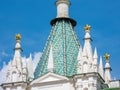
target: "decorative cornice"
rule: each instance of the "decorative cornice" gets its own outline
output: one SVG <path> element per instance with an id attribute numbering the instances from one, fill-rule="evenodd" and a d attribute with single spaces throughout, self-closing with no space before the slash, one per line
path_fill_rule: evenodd
<path id="1" fill-rule="evenodd" d="M 62 18 L 56 18 L 52 20 L 51 20 L 50 24 L 53 26 L 55 24 L 57 23 L 55 22 L 62 20 L 66 20 L 70 21 L 73 26 L 76 26 L 77 22 L 74 20 L 70 18 L 68 18 L 62 17 L 64 18 L 60 17 Z"/>
<path id="2" fill-rule="evenodd" d="M 56 0 L 56 5 L 61 4 L 59 3 L 64 3 L 68 5 L 69 7 L 71 3 L 70 4 L 69 0 L 58 0 L 57 2 Z"/>
<path id="3" fill-rule="evenodd" d="M 1 84 L 0 86 L 4 88 L 5 87 L 18 86 L 22 85 L 23 86 L 27 86 L 28 84 L 29 83 L 25 82 L 21 81 L 23 82 L 18 82 L 6 83 Z"/>

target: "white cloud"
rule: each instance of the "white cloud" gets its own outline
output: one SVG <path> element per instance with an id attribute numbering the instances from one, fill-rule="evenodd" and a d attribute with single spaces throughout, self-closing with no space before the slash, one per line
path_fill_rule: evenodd
<path id="1" fill-rule="evenodd" d="M 33 56 L 33 63 L 34 71 L 39 61 L 41 56 L 42 56 L 42 53 L 40 52 L 35 52 Z"/>

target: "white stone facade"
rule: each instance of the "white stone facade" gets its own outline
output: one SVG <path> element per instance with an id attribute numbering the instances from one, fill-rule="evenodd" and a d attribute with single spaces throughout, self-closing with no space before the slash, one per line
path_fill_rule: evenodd
<path id="1" fill-rule="evenodd" d="M 84 43 L 83 49 L 82 47 L 80 47 L 78 55 L 78 63 L 76 67 L 77 67 L 77 74 L 71 77 L 67 77 L 63 76 L 53 73 L 54 68 L 53 61 L 55 60 L 53 60 L 52 45 L 51 46 L 50 52 L 48 56 L 49 56 L 48 67 L 47 67 L 49 72 L 46 74 L 34 80 L 32 60 L 32 56 L 30 54 L 29 60 L 26 60 L 26 58 L 22 58 L 21 56 L 22 48 L 21 50 L 20 40 L 17 39 L 16 41 L 15 52 L 13 60 L 9 62 L 9 66 L 7 76 L 7 83 L 2 84 L 1 86 L 2 86 L 4 90 L 101 90 L 105 88 L 114 86 L 116 85 L 112 82 L 109 81 L 111 81 L 111 77 L 110 73 L 111 69 L 109 61 L 106 61 L 105 69 L 105 73 L 103 69 L 102 58 L 100 58 L 100 65 L 98 62 L 98 58 L 97 51 L 96 47 L 93 54 L 91 43 L 92 40 L 90 34 L 90 30 L 86 30 L 85 32 Z M 56 2 L 57 8 L 57 18 L 68 18 L 69 16 L 69 8 L 70 2 L 67 0 L 58 0 L 58 2 Z M 118 85 L 117 83 L 117 86 L 120 86 L 120 84 Z"/>

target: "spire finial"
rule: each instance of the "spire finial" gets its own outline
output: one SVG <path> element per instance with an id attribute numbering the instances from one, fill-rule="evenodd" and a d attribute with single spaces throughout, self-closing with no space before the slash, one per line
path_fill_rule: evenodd
<path id="1" fill-rule="evenodd" d="M 97 52 L 97 48 L 95 47 L 93 58 L 96 59 L 98 58 Z"/>
<path id="2" fill-rule="evenodd" d="M 104 56 L 105 60 L 109 60 L 110 56 L 111 55 L 106 53 Z"/>
<path id="3" fill-rule="evenodd" d="M 15 40 L 20 40 L 21 39 L 21 35 L 20 34 L 16 34 L 15 38 L 17 39 Z"/>
<path id="4" fill-rule="evenodd" d="M 54 72 L 54 65 L 53 54 L 52 47 L 52 43 L 51 41 L 50 53 L 49 53 L 48 66 L 48 71 L 50 72 Z"/>
<path id="5" fill-rule="evenodd" d="M 100 56 L 100 60 L 99 67 L 103 69 L 103 63 L 102 56 Z"/>
<path id="6" fill-rule="evenodd" d="M 90 25 L 86 24 L 84 28 L 86 31 L 90 31 L 91 27 Z"/>
<path id="7" fill-rule="evenodd" d="M 84 45 L 83 52 L 85 48 L 86 49 L 87 55 L 90 62 L 94 62 L 92 61 L 93 59 L 93 55 L 91 43 L 92 40 L 90 34 L 90 25 L 87 24 L 87 26 L 86 24 L 84 28 L 85 30 L 84 43 Z"/>
<path id="8" fill-rule="evenodd" d="M 90 35 L 90 31 L 91 27 L 90 25 L 86 24 L 84 28 L 85 30 L 86 35 L 85 33 L 85 39 L 91 39 L 92 40 Z"/>
<path id="9" fill-rule="evenodd" d="M 17 49 L 21 49 L 22 51 L 20 43 L 21 37 L 21 35 L 20 34 L 16 34 L 15 36 L 16 42 L 15 51 Z"/>
<path id="10" fill-rule="evenodd" d="M 103 64 L 102 56 L 100 56 L 100 60 L 99 67 L 99 72 L 102 77 L 104 77 Z"/>
<path id="11" fill-rule="evenodd" d="M 22 51 L 20 42 L 21 36 L 20 34 L 17 34 L 15 35 L 16 43 L 14 50 L 15 52 L 14 51 L 13 61 L 11 63 L 12 67 L 10 68 L 12 68 L 10 76 L 11 78 L 11 82 L 18 82 L 23 80 L 23 66 L 24 66 L 25 69 L 26 64 L 25 66 L 25 62 L 24 65 L 23 64 L 24 60 L 22 61 L 21 52 Z M 11 73 L 16 72 L 16 75 L 15 76 Z"/>
<path id="12" fill-rule="evenodd" d="M 105 68 L 105 81 L 108 85 L 111 80 L 111 72 L 112 70 L 110 64 L 110 60 L 109 62 L 110 55 L 106 53 L 104 57 L 106 61 Z"/>

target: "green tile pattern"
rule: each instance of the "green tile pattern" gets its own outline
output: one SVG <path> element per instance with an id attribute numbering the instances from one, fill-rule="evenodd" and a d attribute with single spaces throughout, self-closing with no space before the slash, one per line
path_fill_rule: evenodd
<path id="1" fill-rule="evenodd" d="M 72 76 L 76 74 L 77 74 L 77 58 L 79 50 L 80 45 L 77 38 L 74 30 L 72 25 L 69 20 L 58 20 L 52 27 L 52 29 L 49 36 L 44 49 L 43 52 L 43 54 L 36 68 L 34 75 L 35 79 L 39 77 L 44 75 L 44 74 L 48 73 L 47 67 L 48 63 L 48 58 L 50 50 L 51 44 L 49 43 L 52 43 L 53 51 L 54 67 L 54 73 L 65 76 Z"/>

